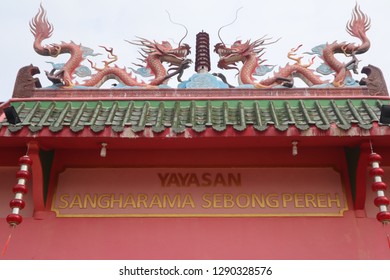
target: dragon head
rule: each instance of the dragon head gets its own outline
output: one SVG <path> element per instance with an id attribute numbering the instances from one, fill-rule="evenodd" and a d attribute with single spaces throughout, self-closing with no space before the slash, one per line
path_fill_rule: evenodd
<path id="1" fill-rule="evenodd" d="M 151 57 L 158 58 L 160 62 L 164 62 L 168 63 L 172 66 L 177 66 L 181 65 L 186 58 L 190 53 L 190 46 L 187 44 L 180 44 L 177 48 L 173 48 L 171 44 L 167 41 L 162 41 L 162 44 L 155 41 L 151 41 L 143 38 L 138 38 L 140 39 L 132 42 L 126 41 L 135 45 L 142 46 L 143 53 L 140 53 L 144 59 L 139 59 L 145 63 L 147 59 Z"/>
<path id="2" fill-rule="evenodd" d="M 236 64 L 238 62 L 245 62 L 250 56 L 260 58 L 263 54 L 264 47 L 263 46 L 274 42 L 269 43 L 265 43 L 268 39 L 263 37 L 259 39 L 252 42 L 249 40 L 243 42 L 239 40 L 235 42 L 229 47 L 222 43 L 215 44 L 214 51 L 219 54 L 220 58 L 218 62 L 218 67 L 222 69 L 237 69 Z"/>
<path id="3" fill-rule="evenodd" d="M 226 44 L 220 43 L 219 43 L 214 46 L 214 50 L 220 57 L 219 61 L 218 62 L 218 67 L 222 69 L 237 69 L 236 64 L 237 62 L 246 60 L 245 59 L 246 54 L 247 56 L 248 51 L 247 51 L 249 46 L 248 41 L 243 44 L 240 40 L 233 43 L 230 48 L 225 45 Z"/>
<path id="4" fill-rule="evenodd" d="M 160 55 L 160 61 L 170 63 L 171 65 L 178 66 L 182 64 L 182 63 L 191 52 L 190 51 L 190 47 L 188 44 L 184 44 L 180 45 L 176 48 L 172 48 L 171 44 L 167 41 L 163 41 L 162 44 L 155 43 L 156 52 Z"/>

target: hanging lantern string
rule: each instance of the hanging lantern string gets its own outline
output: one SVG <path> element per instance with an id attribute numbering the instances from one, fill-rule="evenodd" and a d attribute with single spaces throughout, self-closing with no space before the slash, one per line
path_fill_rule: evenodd
<path id="1" fill-rule="evenodd" d="M 16 226 L 11 226 L 11 231 L 3 247 L 2 254 L 2 256 L 5 256 L 7 250 L 12 236 L 13 230 L 15 227 Z"/>
<path id="2" fill-rule="evenodd" d="M 384 233 L 386 237 L 388 247 L 390 250 L 390 234 L 388 233 L 386 225 L 390 224 L 390 213 L 388 208 L 389 204 L 389 200 L 385 195 L 385 190 L 387 189 L 387 185 L 383 181 L 382 177 L 384 174 L 384 169 L 380 168 L 380 164 L 382 160 L 381 156 L 373 151 L 373 147 L 371 139 L 369 141 L 371 152 L 368 158 L 371 166 L 370 172 L 370 176 L 374 179 L 371 187 L 374 192 L 376 192 L 377 196 L 374 201 L 374 204 L 379 208 L 379 212 L 377 215 L 377 220 L 381 222 L 383 226 Z"/>
<path id="3" fill-rule="evenodd" d="M 369 174 L 373 178 L 373 182 L 371 186 L 372 190 L 376 193 L 377 197 L 374 200 L 374 204 L 379 208 L 379 212 L 377 215 L 377 220 L 381 222 L 382 224 L 386 225 L 390 223 L 390 213 L 388 209 L 390 202 L 388 198 L 386 197 L 385 192 L 387 186 L 385 182 L 384 183 L 382 177 L 384 174 L 384 170 L 380 166 L 381 160 L 382 162 L 382 157 L 378 154 L 373 152 L 372 142 L 370 141 L 371 152 L 368 158 L 369 163 L 371 167 Z"/>
<path id="4" fill-rule="evenodd" d="M 6 217 L 6 220 L 11 227 L 11 231 L 5 244 L 3 248 L 2 255 L 4 256 L 6 252 L 12 236 L 13 229 L 23 221 L 23 217 L 20 215 L 20 211 L 25 208 L 25 202 L 23 199 L 24 195 L 26 195 L 28 190 L 26 184 L 30 177 L 30 172 L 29 170 L 33 162 L 28 155 L 29 147 L 28 143 L 27 148 L 26 155 L 19 158 L 19 169 L 16 173 L 17 182 L 13 189 L 14 195 L 15 193 L 14 199 L 11 200 L 9 205 L 12 210 L 11 214 Z"/>

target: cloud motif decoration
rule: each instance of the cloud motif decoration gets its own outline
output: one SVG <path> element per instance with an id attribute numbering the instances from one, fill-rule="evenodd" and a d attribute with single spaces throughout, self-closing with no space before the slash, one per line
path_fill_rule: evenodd
<path id="1" fill-rule="evenodd" d="M 263 76 L 270 72 L 274 69 L 275 66 L 271 65 L 261 65 L 256 68 L 254 73 L 253 74 L 253 75 L 258 76 Z"/>
<path id="2" fill-rule="evenodd" d="M 153 73 L 152 73 L 150 68 L 145 67 L 141 67 L 137 69 L 131 68 L 133 67 L 127 67 L 130 69 L 135 73 L 147 78 L 148 77 L 152 77 L 154 76 Z"/>
<path id="3" fill-rule="evenodd" d="M 216 77 L 209 73 L 198 73 L 193 75 L 192 75 L 189 80 L 183 82 L 178 85 L 178 88 L 228 88 L 228 85 L 217 79 Z"/>
<path id="4" fill-rule="evenodd" d="M 97 56 L 102 54 L 100 53 L 94 53 L 94 50 L 91 48 L 80 45 L 80 47 L 82 51 L 83 55 L 82 54 L 83 58 L 86 58 L 88 56 Z"/>

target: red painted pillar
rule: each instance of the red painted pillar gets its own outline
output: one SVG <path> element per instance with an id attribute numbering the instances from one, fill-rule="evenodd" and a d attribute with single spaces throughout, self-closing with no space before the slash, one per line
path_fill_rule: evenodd
<path id="1" fill-rule="evenodd" d="M 360 146 L 360 152 L 356 173 L 356 189 L 355 204 L 354 206 L 355 210 L 364 210 L 365 206 L 366 194 L 367 175 L 368 157 L 371 151 L 369 142 L 363 142 Z"/>
<path id="2" fill-rule="evenodd" d="M 33 162 L 34 163 L 31 168 L 32 174 L 32 184 L 34 208 L 34 217 L 36 217 L 36 213 L 45 210 L 44 203 L 44 196 L 43 179 L 43 175 L 41 162 L 39 154 L 39 147 L 38 143 L 34 141 L 28 143 L 29 147 L 29 155 Z"/>

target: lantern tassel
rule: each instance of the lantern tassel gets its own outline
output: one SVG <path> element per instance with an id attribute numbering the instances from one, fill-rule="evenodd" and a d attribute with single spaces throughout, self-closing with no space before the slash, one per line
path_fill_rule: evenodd
<path id="1" fill-rule="evenodd" d="M 7 240 L 4 245 L 2 252 L 2 256 L 4 256 L 5 255 L 7 250 L 12 236 L 13 230 L 16 227 L 12 226 L 11 229 L 11 231 L 7 239 Z"/>
<path id="2" fill-rule="evenodd" d="M 388 234 L 387 235 L 388 246 L 390 250 L 390 235 Z"/>

